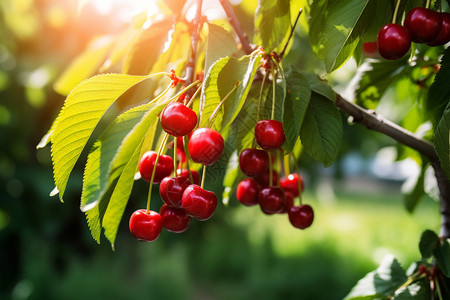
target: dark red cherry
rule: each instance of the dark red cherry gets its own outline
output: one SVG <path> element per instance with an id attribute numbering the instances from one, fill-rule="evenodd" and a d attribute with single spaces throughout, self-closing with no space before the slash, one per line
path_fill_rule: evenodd
<path id="1" fill-rule="evenodd" d="M 372 58 L 379 58 L 379 54 L 378 52 L 377 45 L 376 41 L 372 42 L 367 42 L 363 43 L 363 52 L 364 56 Z"/>
<path id="2" fill-rule="evenodd" d="M 433 41 L 438 35 L 440 31 L 442 24 L 442 15 L 435 11 L 422 7 L 415 7 L 408 11 L 405 17 L 404 25 L 410 33 L 412 41 L 418 43 L 427 43 Z"/>
<path id="3" fill-rule="evenodd" d="M 278 181 L 278 173 L 274 170 L 272 170 L 272 184 L 270 184 L 270 178 L 269 176 L 270 172 L 269 170 L 265 170 L 267 171 L 265 172 L 260 176 L 255 177 L 256 182 L 262 186 L 264 187 L 268 187 L 273 185 L 277 185 Z"/>
<path id="4" fill-rule="evenodd" d="M 139 209 L 132 214 L 129 221 L 129 228 L 134 237 L 140 240 L 144 241 L 151 242 L 157 239 L 161 232 L 163 224 L 162 219 L 160 214 L 154 211 L 149 211 L 148 214 L 146 209 Z"/>
<path id="5" fill-rule="evenodd" d="M 405 55 L 409 51 L 411 44 L 411 39 L 409 31 L 404 27 L 400 25 L 396 24 L 388 24 L 381 28 L 378 33 L 377 40 L 378 50 L 380 55 L 385 59 L 390 60 L 394 60 L 399 59 Z"/>
<path id="6" fill-rule="evenodd" d="M 220 159 L 224 149 L 224 141 L 220 133 L 212 129 L 208 128 L 199 128 L 194 131 L 190 137 L 188 145 L 189 154 L 194 162 L 209 166 L 213 164 Z"/>
<path id="7" fill-rule="evenodd" d="M 432 46 L 436 46 L 443 45 L 449 42 L 450 42 L 450 13 L 442 12 L 444 13 L 441 13 L 443 19 L 442 20 L 442 25 L 439 33 L 437 37 L 432 41 L 427 44 L 427 45 Z"/>
<path id="8" fill-rule="evenodd" d="M 191 183 L 188 178 L 181 176 L 176 177 L 166 177 L 161 181 L 159 189 L 160 191 L 160 195 L 162 199 L 167 205 L 177 207 L 181 207 L 182 196 L 184 191 Z"/>
<path id="9" fill-rule="evenodd" d="M 142 156 L 139 162 L 139 171 L 143 179 L 150 182 L 153 170 L 157 155 L 156 151 L 146 151 Z M 173 161 L 171 157 L 167 155 L 160 155 L 155 171 L 155 175 L 153 183 L 158 183 L 165 177 L 170 176 L 173 170 Z"/>
<path id="10" fill-rule="evenodd" d="M 284 192 L 280 187 L 276 186 L 271 186 L 273 187 L 268 187 L 261 190 L 258 195 L 258 200 L 262 211 L 266 214 L 274 214 L 282 211 L 285 200 L 285 196 Z"/>
<path id="11" fill-rule="evenodd" d="M 200 183 L 200 177 L 199 173 L 195 170 L 192 170 L 191 168 L 192 179 L 194 180 L 190 183 L 199 185 Z M 189 172 L 187 169 L 178 169 L 177 171 L 177 175 L 180 176 L 182 176 L 190 180 L 191 180 Z"/>
<path id="12" fill-rule="evenodd" d="M 178 233 L 184 232 L 188 227 L 190 223 L 190 218 L 184 209 L 168 206 L 167 204 L 163 204 L 160 209 L 160 214 L 162 218 L 163 226 L 167 230 L 171 232 Z"/>
<path id="13" fill-rule="evenodd" d="M 302 205 L 298 206 L 294 206 L 290 208 L 288 213 L 289 219 L 292 225 L 297 228 L 303 229 L 308 228 L 312 224 L 314 217 L 314 213 L 312 207 L 308 205 Z"/>
<path id="14" fill-rule="evenodd" d="M 297 197 L 299 194 L 299 180 L 300 182 L 302 192 L 303 190 L 303 185 L 304 185 L 302 177 L 295 173 L 291 173 L 293 174 L 290 174 L 286 177 L 282 177 L 280 180 L 280 185 L 284 190 L 289 192 L 293 194 L 294 197 Z"/>
<path id="15" fill-rule="evenodd" d="M 266 149 L 275 149 L 281 147 L 285 140 L 285 136 L 282 123 L 276 120 L 260 120 L 255 126 L 255 137 L 258 144 L 261 148 Z"/>
<path id="16" fill-rule="evenodd" d="M 282 210 L 281 209 L 280 213 L 287 213 L 292 206 L 293 208 L 294 202 L 294 198 L 295 198 L 293 194 L 287 191 L 285 191 L 285 201 Z"/>
<path id="17" fill-rule="evenodd" d="M 258 204 L 258 196 L 260 189 L 260 188 L 257 182 L 252 178 L 246 178 L 239 183 L 237 187 L 236 194 L 238 201 L 240 201 L 243 205 L 250 206 Z"/>
<path id="18" fill-rule="evenodd" d="M 199 186 L 194 184 L 192 184 L 185 189 L 182 198 L 182 207 L 186 210 L 187 214 L 201 221 L 207 220 L 212 216 L 217 206 L 217 197 L 213 192 L 205 190 Z"/>
<path id="19" fill-rule="evenodd" d="M 166 106 L 160 115 L 161 125 L 165 132 L 171 135 L 178 137 L 184 136 L 191 132 L 195 127 L 197 123 L 197 116 L 195 112 L 191 109 L 187 107 L 183 104 L 178 102 L 174 102 Z"/>
<path id="20" fill-rule="evenodd" d="M 245 175 L 253 177 L 258 176 L 264 173 L 267 169 L 269 165 L 269 158 L 267 152 L 263 150 L 255 149 L 251 149 L 247 148 L 242 151 L 239 157 L 239 164 L 240 168 Z"/>

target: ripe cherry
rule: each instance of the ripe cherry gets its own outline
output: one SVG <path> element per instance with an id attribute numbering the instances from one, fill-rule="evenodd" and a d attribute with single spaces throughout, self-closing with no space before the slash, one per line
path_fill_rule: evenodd
<path id="1" fill-rule="evenodd" d="M 308 228 L 312 224 L 314 217 L 314 213 L 312 207 L 308 205 L 302 205 L 298 206 L 294 206 L 289 209 L 288 213 L 289 219 L 292 225 L 297 228 L 303 229 Z"/>
<path id="2" fill-rule="evenodd" d="M 258 204 L 258 196 L 260 189 L 260 188 L 257 182 L 252 178 L 246 178 L 239 183 L 237 187 L 236 194 L 237 198 L 242 204 L 246 206 L 250 206 Z"/>
<path id="3" fill-rule="evenodd" d="M 281 209 L 280 213 L 287 213 L 294 204 L 294 198 L 295 198 L 293 194 L 287 191 L 285 191 L 285 201 L 282 210 Z"/>
<path id="4" fill-rule="evenodd" d="M 143 179 L 150 182 L 153 170 L 157 155 L 156 151 L 146 151 L 142 156 L 139 162 L 139 171 Z M 155 173 L 154 179 L 153 183 L 158 183 L 165 177 L 170 176 L 173 170 L 173 161 L 171 157 L 167 155 L 160 155 L 156 168 Z"/>
<path id="5" fill-rule="evenodd" d="M 149 211 L 148 214 L 146 209 L 139 209 L 132 214 L 129 221 L 129 228 L 134 237 L 140 240 L 144 241 L 151 242 L 157 239 L 161 232 L 163 224 L 162 219 L 160 214 L 154 211 Z"/>
<path id="6" fill-rule="evenodd" d="M 161 125 L 165 132 L 171 135 L 178 137 L 184 136 L 191 132 L 195 127 L 197 123 L 197 116 L 195 112 L 191 109 L 187 107 L 183 104 L 178 102 L 174 102 L 166 106 L 160 115 Z"/>
<path id="7" fill-rule="evenodd" d="M 299 180 L 300 182 L 302 192 L 303 190 L 303 185 L 304 185 L 302 177 L 295 173 L 291 173 L 293 174 L 290 174 L 286 177 L 282 177 L 280 180 L 280 185 L 284 190 L 289 192 L 293 194 L 294 197 L 297 197 L 299 194 Z"/>
<path id="8" fill-rule="evenodd" d="M 191 136 L 189 140 L 188 147 L 189 153 L 191 157 L 194 162 L 203 164 L 208 166 L 214 164 L 221 156 L 223 152 L 224 148 L 224 141 L 220 133 L 212 129 L 208 128 L 199 128 L 194 131 Z"/>
<path id="9" fill-rule="evenodd" d="M 394 60 L 398 59 L 402 57 L 409 51 L 411 44 L 411 37 L 409 31 L 404 27 L 400 25 L 396 24 L 388 24 L 381 28 L 378 34 L 377 39 L 378 51 L 382 57 L 388 60 Z"/>
<path id="10" fill-rule="evenodd" d="M 272 170 L 272 184 L 270 184 L 270 172 L 271 171 L 267 170 L 261 176 L 255 177 L 256 182 L 262 186 L 264 187 L 268 187 L 273 185 L 277 185 L 278 181 L 278 173 L 274 170 Z"/>
<path id="11" fill-rule="evenodd" d="M 199 185 L 200 183 L 200 177 L 199 173 L 195 170 L 191 170 L 193 169 L 189 170 L 191 171 L 193 182 L 191 182 L 191 183 Z M 190 180 L 191 179 L 190 176 L 189 171 L 186 169 L 178 169 L 177 171 L 177 175 L 180 176 L 184 177 Z"/>
<path id="12" fill-rule="evenodd" d="M 432 41 L 427 44 L 427 45 L 432 46 L 436 46 L 443 45 L 449 42 L 450 42 L 450 13 L 449 13 L 443 12 L 445 13 L 441 13 L 442 17 L 442 25 L 439 33 L 437 37 Z"/>
<path id="13" fill-rule="evenodd" d="M 190 218 L 184 209 L 168 206 L 167 204 L 163 204 L 160 209 L 160 214 L 162 218 L 163 226 L 167 230 L 171 232 L 178 233 L 184 232 L 188 227 L 190 223 Z"/>
<path id="14" fill-rule="evenodd" d="M 255 126 L 255 137 L 258 144 L 261 148 L 266 149 L 275 149 L 281 147 L 285 140 L 285 136 L 282 123 L 276 120 L 260 120 Z"/>
<path id="15" fill-rule="evenodd" d="M 182 198 L 182 207 L 186 210 L 187 214 L 201 221 L 207 220 L 212 216 L 217 206 L 217 197 L 213 192 L 205 190 L 199 186 L 194 184 L 192 184 L 185 189 Z"/>
<path id="16" fill-rule="evenodd" d="M 408 11 L 405 17 L 404 26 L 407 28 L 411 35 L 411 41 L 418 43 L 425 43 L 433 41 L 438 35 L 440 31 L 442 24 L 442 15 L 435 11 L 422 7 L 415 7 Z"/>
<path id="17" fill-rule="evenodd" d="M 257 149 L 251 149 L 247 148 L 249 149 L 244 149 L 241 153 L 239 157 L 239 164 L 240 168 L 245 175 L 254 177 L 263 174 L 267 169 L 269 165 L 269 157 L 266 151 Z"/>
<path id="18" fill-rule="evenodd" d="M 191 183 L 188 178 L 181 176 L 176 177 L 166 177 L 161 181 L 159 189 L 160 191 L 160 195 L 162 199 L 167 205 L 175 207 L 181 207 L 182 196 L 184 191 Z"/>
<path id="19" fill-rule="evenodd" d="M 376 41 L 372 42 L 367 42 L 363 43 L 363 53 L 366 57 L 375 58 L 379 58 L 379 54 L 378 52 L 377 45 Z"/>
<path id="20" fill-rule="evenodd" d="M 258 195 L 258 200 L 262 211 L 266 214 L 274 214 L 282 211 L 285 200 L 285 196 L 284 192 L 280 187 L 276 186 L 271 186 L 273 187 L 268 187 L 261 190 Z"/>

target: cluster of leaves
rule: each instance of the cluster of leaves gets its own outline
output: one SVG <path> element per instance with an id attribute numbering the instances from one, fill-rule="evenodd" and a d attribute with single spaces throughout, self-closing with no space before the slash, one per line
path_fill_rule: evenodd
<path id="1" fill-rule="evenodd" d="M 374 271 L 369 273 L 357 283 L 357 284 L 347 296 L 345 300 L 370 299 L 434 299 L 434 294 L 441 299 L 447 299 L 450 295 L 448 288 L 450 277 L 450 239 L 440 240 L 438 236 L 432 231 L 428 230 L 423 233 L 419 244 L 419 248 L 422 256 L 422 260 L 414 263 L 405 271 L 396 259 L 391 255 L 385 257 L 379 267 Z"/>

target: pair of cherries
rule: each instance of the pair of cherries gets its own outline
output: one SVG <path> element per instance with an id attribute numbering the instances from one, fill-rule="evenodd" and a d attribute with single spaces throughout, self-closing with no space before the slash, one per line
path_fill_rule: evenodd
<path id="1" fill-rule="evenodd" d="M 441 13 L 422 7 L 414 7 L 405 15 L 404 26 L 397 24 L 389 24 L 382 27 L 378 33 L 377 39 L 377 43 L 379 54 L 384 58 L 390 60 L 395 60 L 404 56 L 410 50 L 411 42 L 420 43 L 424 43 L 430 46 L 437 46 L 447 44 L 450 40 L 450 13 L 445 12 Z"/>
<path id="2" fill-rule="evenodd" d="M 309 227 L 312 223 L 314 215 L 311 207 L 307 205 L 294 206 L 294 198 L 300 195 L 299 182 L 303 190 L 303 179 L 297 174 L 291 174 L 286 177 L 281 178 L 279 187 L 278 184 L 278 174 L 275 170 L 270 174 L 270 163 L 268 150 L 279 149 L 284 142 L 285 138 L 282 123 L 275 120 L 262 120 L 257 123 L 255 127 L 255 138 L 258 144 L 263 150 L 251 148 L 244 149 L 239 156 L 239 165 L 242 172 L 248 176 L 238 184 L 236 194 L 238 201 L 247 206 L 251 206 L 259 204 L 261 209 L 264 213 L 269 215 L 277 213 L 288 213 L 291 224 L 296 227 L 303 229 Z M 272 182 L 269 181 L 272 176 Z"/>
<path id="3" fill-rule="evenodd" d="M 189 171 L 185 169 L 177 171 L 177 177 L 170 177 L 173 171 L 173 159 L 167 155 L 160 155 L 156 164 L 157 153 L 153 151 L 147 151 L 140 159 L 138 168 L 142 178 L 150 183 L 154 171 L 153 183 L 160 183 L 160 195 L 164 202 L 159 212 L 142 209 L 135 211 L 130 218 L 129 227 L 132 234 L 138 239 L 144 241 L 153 241 L 157 239 L 163 227 L 172 232 L 178 233 L 183 232 L 188 228 L 191 217 L 202 221 L 209 219 L 213 214 L 217 206 L 217 197 L 213 192 L 205 190 L 199 186 L 199 174 L 194 170 Z M 161 125 L 164 131 L 182 141 L 181 137 L 189 135 L 188 149 L 191 158 L 194 162 L 212 166 L 221 156 L 224 148 L 224 141 L 220 133 L 209 128 L 202 128 L 194 129 L 197 124 L 197 116 L 194 111 L 178 101 L 168 105 L 162 112 L 160 117 Z M 181 157 L 184 153 L 183 147 L 178 148 L 173 151 L 180 151 Z"/>

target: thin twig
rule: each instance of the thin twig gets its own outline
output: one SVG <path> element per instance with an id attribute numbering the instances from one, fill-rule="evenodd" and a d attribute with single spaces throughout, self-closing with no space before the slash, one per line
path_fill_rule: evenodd
<path id="1" fill-rule="evenodd" d="M 295 21 L 291 29 L 289 37 L 285 44 L 283 49 L 279 55 L 280 59 L 284 56 L 285 52 L 290 41 L 295 31 L 299 18 L 301 15 L 303 11 L 303 7 L 302 9 L 301 7 L 298 13 Z"/>
<path id="2" fill-rule="evenodd" d="M 195 17 L 193 21 L 193 32 L 191 33 L 192 51 L 191 56 L 186 68 L 186 74 L 184 79 L 185 83 L 185 87 L 189 85 L 194 81 L 195 71 L 196 57 L 198 45 L 200 26 L 202 24 L 201 19 L 202 4 L 203 0 L 197 0 L 197 6 L 196 13 Z M 188 90 L 187 95 L 190 99 L 191 93 L 190 95 Z"/>

